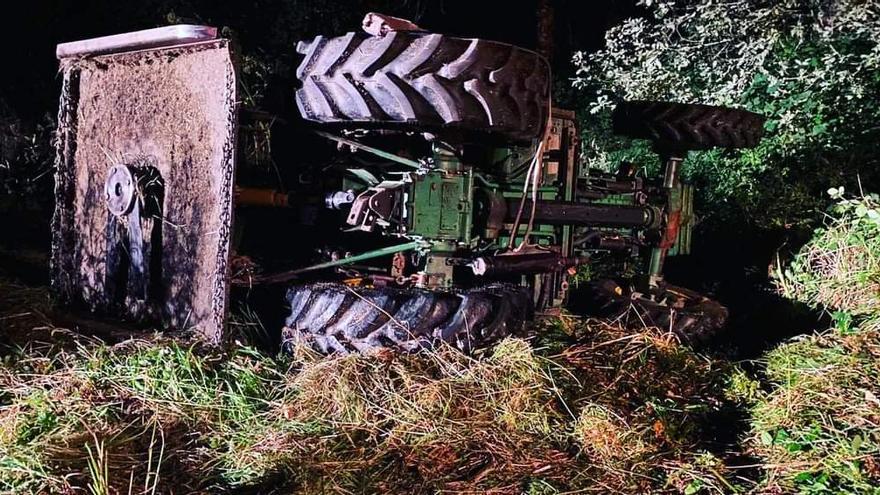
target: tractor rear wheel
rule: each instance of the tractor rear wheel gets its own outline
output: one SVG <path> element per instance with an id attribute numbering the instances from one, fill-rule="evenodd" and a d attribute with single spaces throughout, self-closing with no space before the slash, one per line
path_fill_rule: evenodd
<path id="1" fill-rule="evenodd" d="M 612 116 L 614 131 L 618 134 L 638 139 L 652 140 L 661 148 L 684 151 L 714 148 L 753 148 L 759 143 L 763 134 L 764 116 L 748 111 L 724 107 L 695 104 L 687 104 L 653 101 L 628 101 L 619 103 Z"/>
<path id="2" fill-rule="evenodd" d="M 548 62 L 536 53 L 507 44 L 479 39 L 465 39 L 424 32 L 392 32 L 384 36 L 373 36 L 352 32 L 340 37 L 328 38 L 319 35 L 310 42 L 300 42 L 296 48 L 304 57 L 296 72 L 302 86 L 296 93 L 296 101 L 302 115 L 307 120 L 344 126 L 375 127 L 434 132 L 452 129 L 462 132 L 488 133 L 506 139 L 525 141 L 541 137 L 548 117 L 550 92 L 550 72 Z"/>
<path id="3" fill-rule="evenodd" d="M 533 313 L 529 294 L 520 286 L 496 285 L 467 290 L 446 292 L 417 289 L 377 288 L 357 288 L 335 283 L 318 283 L 293 287 L 288 291 L 287 298 L 292 309 L 282 332 L 282 347 L 288 351 L 296 344 L 305 344 L 323 353 L 337 353 L 366 352 L 381 348 L 390 348 L 410 352 L 431 348 L 446 343 L 466 352 L 487 346 L 507 336 L 519 333 Z"/>

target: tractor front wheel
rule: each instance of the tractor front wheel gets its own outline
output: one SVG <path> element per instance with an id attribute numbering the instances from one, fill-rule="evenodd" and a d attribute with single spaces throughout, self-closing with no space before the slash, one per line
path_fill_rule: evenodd
<path id="1" fill-rule="evenodd" d="M 694 291 L 665 283 L 647 293 L 641 293 L 627 289 L 611 280 L 603 280 L 590 283 L 587 298 L 590 302 L 588 310 L 596 315 L 616 320 L 631 328 L 654 327 L 674 333 L 683 343 L 698 347 L 708 344 L 722 330 L 728 319 L 728 309 L 718 302 Z"/>

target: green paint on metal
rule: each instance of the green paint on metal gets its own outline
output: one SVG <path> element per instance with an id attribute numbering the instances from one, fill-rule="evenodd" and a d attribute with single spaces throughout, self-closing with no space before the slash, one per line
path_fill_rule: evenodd
<path id="1" fill-rule="evenodd" d="M 590 201 L 592 203 L 596 204 L 619 205 L 631 205 L 636 204 L 635 198 L 633 193 L 622 193 L 620 194 L 610 194 L 604 198 Z"/>
<path id="2" fill-rule="evenodd" d="M 471 239 L 474 180 L 472 170 L 468 168 L 462 173 L 451 173 L 439 170 L 413 176 L 411 195 L 407 204 L 409 223 L 408 233 L 432 240 L 453 241 L 468 244 Z"/>
<path id="3" fill-rule="evenodd" d="M 648 269 L 648 276 L 649 282 L 652 286 L 658 281 L 662 279 L 662 275 L 664 256 L 663 249 L 662 249 L 656 247 L 651 249 L 651 256 Z"/>
<path id="4" fill-rule="evenodd" d="M 449 288 L 453 286 L 453 275 L 454 267 L 446 262 L 455 251 L 456 247 L 455 242 L 443 241 L 433 242 L 426 256 L 424 271 L 421 274 L 419 286 L 427 288 Z"/>
<path id="5" fill-rule="evenodd" d="M 315 131 L 318 135 L 334 141 L 375 155 L 416 169 L 423 169 L 423 164 L 417 161 L 413 160 L 366 145 L 350 139 L 320 131 Z"/>
<path id="6" fill-rule="evenodd" d="M 318 270 L 340 266 L 402 252 L 414 250 L 424 247 L 425 243 L 421 241 L 410 242 L 382 248 L 370 251 L 357 255 L 347 257 L 332 261 L 322 263 L 299 269 L 287 272 L 292 275 Z"/>

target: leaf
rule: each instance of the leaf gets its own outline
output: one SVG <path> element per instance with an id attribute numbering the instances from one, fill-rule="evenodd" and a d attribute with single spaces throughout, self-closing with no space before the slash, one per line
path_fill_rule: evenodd
<path id="1" fill-rule="evenodd" d="M 827 190 L 827 194 L 833 199 L 839 199 L 843 196 L 844 192 L 844 187 L 842 186 L 838 188 L 832 187 Z"/>
<path id="2" fill-rule="evenodd" d="M 852 450 L 854 454 L 857 454 L 859 450 L 863 443 L 863 439 L 861 435 L 857 434 L 856 434 L 852 440 L 851 444 Z"/>
<path id="3" fill-rule="evenodd" d="M 774 443 L 781 444 L 789 440 L 790 436 L 787 431 L 783 429 L 776 430 L 774 437 Z"/>
<path id="4" fill-rule="evenodd" d="M 685 487 L 684 491 L 684 495 L 695 495 L 701 490 L 702 486 L 702 482 L 699 480 L 693 480 Z"/>
<path id="5" fill-rule="evenodd" d="M 795 482 L 802 483 L 810 481 L 813 479 L 813 473 L 804 471 L 806 472 L 804 472 L 798 473 L 794 478 Z"/>
<path id="6" fill-rule="evenodd" d="M 770 433 L 766 431 L 762 431 L 760 435 L 760 439 L 762 444 L 766 446 L 769 446 L 773 444 L 773 438 Z"/>

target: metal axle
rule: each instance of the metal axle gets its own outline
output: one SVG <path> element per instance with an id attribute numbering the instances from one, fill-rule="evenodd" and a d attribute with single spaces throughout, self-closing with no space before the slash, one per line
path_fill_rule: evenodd
<path id="1" fill-rule="evenodd" d="M 553 225 L 594 226 L 619 227 L 652 228 L 660 227 L 660 215 L 656 208 L 646 206 L 602 205 L 563 201 L 545 201 L 539 200 L 535 206 L 535 223 Z M 506 204 L 507 208 L 506 217 L 510 222 L 514 219 L 519 208 L 519 200 L 508 200 Z M 532 209 L 531 200 L 526 200 L 523 211 L 528 212 Z"/>

